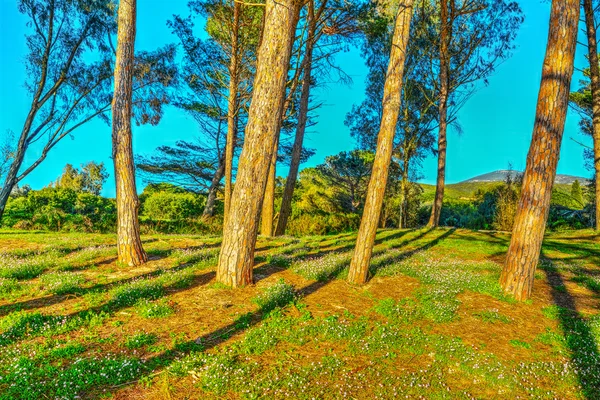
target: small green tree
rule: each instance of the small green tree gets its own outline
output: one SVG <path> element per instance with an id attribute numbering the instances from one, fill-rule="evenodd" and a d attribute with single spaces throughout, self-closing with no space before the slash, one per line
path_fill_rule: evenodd
<path id="1" fill-rule="evenodd" d="M 574 207 L 579 209 L 584 207 L 584 205 L 583 192 L 580 184 L 578 180 L 576 180 L 572 183 L 571 190 L 571 194 L 572 202 Z"/>
<path id="2" fill-rule="evenodd" d="M 58 188 L 72 189 L 76 192 L 85 192 L 99 196 L 103 186 L 108 176 L 109 176 L 103 163 L 98 163 L 91 161 L 81 166 L 81 171 L 75 168 L 71 164 L 67 164 L 64 169 L 62 174 L 55 183 L 54 186 Z"/>

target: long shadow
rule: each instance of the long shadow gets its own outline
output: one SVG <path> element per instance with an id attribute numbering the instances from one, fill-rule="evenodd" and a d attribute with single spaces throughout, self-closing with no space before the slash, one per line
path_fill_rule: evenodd
<path id="1" fill-rule="evenodd" d="M 412 257 L 429 249 L 435 246 L 443 240 L 446 239 L 456 231 L 456 228 L 452 228 L 429 242 L 419 247 L 400 253 L 395 252 L 384 256 L 375 258 L 371 263 L 370 274 L 372 276 L 376 275 L 379 270 L 391 263 L 397 263 Z M 403 245 L 405 246 L 409 243 L 421 239 L 426 235 L 432 231 L 430 230 L 424 232 L 410 241 Z"/>
<path id="2" fill-rule="evenodd" d="M 245 314 L 241 316 L 231 323 L 214 331 L 193 340 L 178 344 L 173 348 L 146 360 L 145 365 L 149 371 L 155 371 L 167 367 L 174 361 L 188 354 L 192 351 L 197 350 L 207 351 L 212 349 L 225 342 L 234 335 L 241 333 L 253 327 L 261 322 L 268 314 L 268 310 L 257 309 L 256 311 Z M 332 281 L 332 279 L 325 281 L 316 281 L 296 291 L 298 297 L 304 298 L 314 293 L 328 284 Z"/>
<path id="3" fill-rule="evenodd" d="M 36 298 L 6 305 L 0 306 L 0 318 L 12 312 L 29 310 L 39 308 L 43 308 L 57 304 L 76 296 L 82 296 L 91 292 L 106 291 L 118 286 L 124 285 L 138 280 L 151 278 L 159 276 L 167 271 L 176 271 L 191 267 L 195 264 L 191 262 L 167 269 L 160 269 L 142 274 L 119 280 L 113 281 L 103 284 L 96 284 L 89 287 L 83 288 L 71 294 L 51 295 L 46 297 Z"/>
<path id="4" fill-rule="evenodd" d="M 574 366 L 580 386 L 586 399 L 600 399 L 600 352 L 592 330 L 585 318 L 578 312 L 574 298 L 569 292 L 564 290 L 564 280 L 557 268 L 551 265 L 543 269 L 552 288 L 551 290 L 553 301 L 558 307 L 558 316 L 565 340 L 571 354 L 571 359 Z"/>
<path id="5" fill-rule="evenodd" d="M 378 245 L 389 241 L 398 239 L 413 231 L 411 230 L 405 229 L 407 230 L 403 230 L 397 231 L 389 235 L 384 236 L 376 239 L 374 243 L 374 245 Z"/>

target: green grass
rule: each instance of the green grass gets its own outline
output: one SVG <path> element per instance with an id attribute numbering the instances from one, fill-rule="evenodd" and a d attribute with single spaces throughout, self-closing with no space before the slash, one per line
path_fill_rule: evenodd
<path id="1" fill-rule="evenodd" d="M 600 313 L 597 308 L 600 247 L 592 231 L 549 234 L 543 249 L 544 260 L 536 274 L 535 288 L 542 287 L 551 297 L 537 295 L 532 302 L 519 304 L 503 294 L 498 284 L 500 260 L 508 245 L 508 235 L 460 230 L 442 229 L 434 230 L 379 231 L 367 286 L 357 286 L 344 283 L 356 236 L 352 234 L 298 238 L 259 239 L 255 285 L 232 290 L 214 281 L 220 238 L 190 235 L 158 235 L 144 237 L 144 245 L 154 259 L 140 268 L 126 268 L 115 264 L 114 235 L 59 234 L 1 231 L 0 238 L 21 242 L 0 252 L 0 399 L 93 398 L 116 396 L 124 398 L 211 398 L 269 399 L 408 398 L 457 399 L 481 398 L 594 399 L 600 391 Z"/>

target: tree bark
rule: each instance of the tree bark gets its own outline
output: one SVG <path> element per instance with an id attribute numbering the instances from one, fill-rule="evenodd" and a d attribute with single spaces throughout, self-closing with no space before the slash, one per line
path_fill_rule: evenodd
<path id="1" fill-rule="evenodd" d="M 134 266 L 142 264 L 147 260 L 147 255 L 143 249 L 140 236 L 138 216 L 139 202 L 137 194 L 132 146 L 131 118 L 132 108 L 132 86 L 134 59 L 134 47 L 136 32 L 136 0 L 121 0 L 118 11 L 118 37 L 115 68 L 114 75 L 115 85 L 112 109 L 113 113 L 112 126 L 113 155 L 115 171 L 117 211 L 117 237 L 118 261 L 129 266 Z"/>
<path id="2" fill-rule="evenodd" d="M 264 38 L 258 51 L 256 76 L 243 149 L 239 159 L 237 179 L 232 193 L 229 214 L 224 230 L 223 238 L 217 271 L 217 281 L 234 287 L 252 284 L 252 271 L 259 219 L 273 150 L 282 116 L 288 70 L 301 4 L 301 0 L 266 0 Z"/>
<path id="3" fill-rule="evenodd" d="M 314 14 L 314 3 L 310 2 L 308 6 L 309 18 L 304 64 L 303 79 L 298 118 L 298 122 L 292 152 L 290 167 L 284 191 L 275 235 L 278 236 L 284 235 L 286 230 L 288 219 L 291 213 L 291 203 L 298 175 L 302 152 L 304 136 L 307 124 L 311 82 L 312 64 L 316 27 L 316 22 Z"/>
<path id="4" fill-rule="evenodd" d="M 202 218 L 206 219 L 210 218 L 214 216 L 214 210 L 218 188 L 220 182 L 223 177 L 225 168 L 224 160 L 221 158 L 210 185 L 207 197 L 205 208 L 204 207 Z"/>
<path id="5" fill-rule="evenodd" d="M 270 164 L 269 165 L 269 169 L 267 183 L 264 195 L 263 205 L 261 215 L 261 235 L 268 237 L 273 237 L 274 219 L 274 207 L 276 183 L 276 167 L 279 137 L 277 139 L 274 146 Z"/>
<path id="6" fill-rule="evenodd" d="M 228 127 L 226 143 L 225 179 L 224 198 L 224 221 L 226 220 L 231 203 L 233 160 L 237 136 L 237 113 L 238 103 L 237 99 L 239 84 L 239 59 L 238 55 L 239 51 L 238 46 L 239 24 L 241 4 L 234 0 L 233 21 L 231 37 L 231 56 L 229 68 L 230 75 L 228 101 Z"/>
<path id="7" fill-rule="evenodd" d="M 0 221 L 1 221 L 8 199 L 13 189 L 17 182 L 18 173 L 23 161 L 27 145 L 22 145 L 21 142 L 26 136 L 22 135 L 21 139 L 17 147 L 17 151 L 12 162 L 6 177 L 4 185 L 0 191 Z"/>
<path id="8" fill-rule="evenodd" d="M 452 21 L 449 19 L 448 0 L 441 0 L 440 5 L 440 19 L 441 23 L 440 36 L 440 80 L 439 111 L 438 146 L 438 166 L 435 197 L 429 221 L 427 225 L 430 229 L 439 226 L 440 217 L 443 203 L 445 184 L 446 157 L 447 147 L 447 121 L 449 90 L 449 71 L 450 61 L 449 48 L 452 35 Z"/>
<path id="9" fill-rule="evenodd" d="M 511 240 L 504 268 L 501 274 L 500 283 L 504 290 L 519 300 L 525 300 L 530 297 L 533 285 L 535 270 L 539 259 L 551 198 L 567 111 L 570 92 L 570 85 L 574 68 L 574 59 L 580 10 L 580 0 L 553 0 L 548 41 L 537 105 L 535 123 L 523 181 L 522 191 L 517 211 Z"/>
<path id="10" fill-rule="evenodd" d="M 405 0 L 400 3 L 400 7 L 396 20 L 389 65 L 384 90 L 382 119 L 379 132 L 376 153 L 367 192 L 366 201 L 360 227 L 358 232 L 356 245 L 350 267 L 348 279 L 350 283 L 361 284 L 366 282 L 381 209 L 385 193 L 393 148 L 393 144 L 401 103 L 401 94 L 407 47 L 409 39 L 410 26 L 413 10 L 413 0 Z"/>
<path id="11" fill-rule="evenodd" d="M 596 218 L 595 229 L 600 231 L 600 70 L 598 56 L 597 36 L 594 14 L 594 9 L 592 0 L 583 0 L 583 5 L 585 17 L 586 30 L 588 42 L 588 56 L 590 64 L 590 73 L 592 101 L 592 128 L 595 178 L 595 214 Z"/>

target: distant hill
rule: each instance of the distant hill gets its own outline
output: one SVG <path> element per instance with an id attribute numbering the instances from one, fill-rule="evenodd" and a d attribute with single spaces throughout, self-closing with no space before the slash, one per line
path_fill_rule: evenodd
<path id="1" fill-rule="evenodd" d="M 474 177 L 457 184 L 481 182 L 500 182 L 504 181 L 507 174 L 512 173 L 513 175 L 523 173 L 519 171 L 500 170 L 488 173 Z M 566 184 L 571 185 L 576 179 L 583 185 L 589 183 L 589 180 L 583 177 L 579 177 L 570 175 L 557 174 L 555 181 L 556 184 Z"/>
<path id="2" fill-rule="evenodd" d="M 480 189 L 484 191 L 490 190 L 504 181 L 508 170 L 499 170 L 474 177 L 470 179 L 454 184 L 447 184 L 445 188 L 445 198 L 457 200 L 471 200 L 475 198 L 475 193 Z M 585 178 L 568 175 L 557 175 L 554 188 L 556 192 L 570 194 L 571 185 L 576 179 L 583 185 L 589 184 L 589 180 Z M 435 193 L 435 185 L 421 184 L 423 191 L 423 199 L 426 204 L 433 200 Z M 520 171 L 511 171 L 516 174 Z"/>

